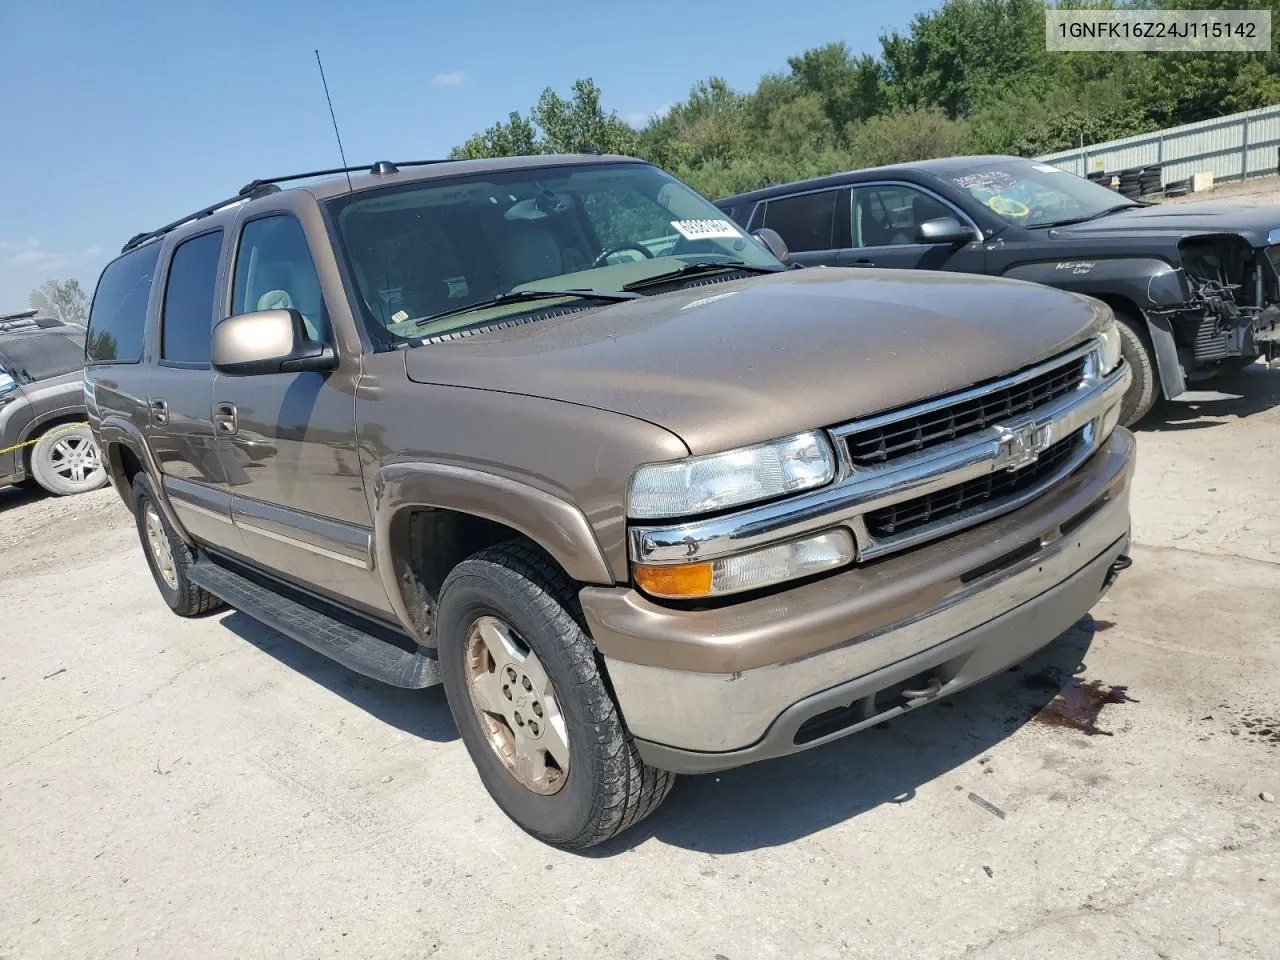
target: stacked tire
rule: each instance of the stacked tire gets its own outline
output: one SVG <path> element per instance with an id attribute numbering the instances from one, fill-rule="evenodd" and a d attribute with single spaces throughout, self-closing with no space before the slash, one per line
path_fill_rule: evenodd
<path id="1" fill-rule="evenodd" d="M 1129 168 L 1120 172 L 1118 190 L 1121 195 L 1129 199 L 1138 200 L 1142 194 L 1142 168 Z"/>

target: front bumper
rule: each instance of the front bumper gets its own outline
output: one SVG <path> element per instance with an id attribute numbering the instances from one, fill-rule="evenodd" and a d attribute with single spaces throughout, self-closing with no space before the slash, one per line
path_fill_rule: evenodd
<path id="1" fill-rule="evenodd" d="M 620 708 L 644 758 L 655 765 L 678 772 L 704 772 L 732 767 L 817 746 L 963 688 L 1029 656 L 1063 632 L 1092 607 L 1129 544 L 1129 489 L 1135 446 L 1131 433 L 1120 429 L 1070 477 L 1028 505 L 934 544 L 777 594 L 712 610 L 677 610 L 657 605 L 630 589 L 587 587 L 580 593 L 588 625 L 604 659 Z"/>

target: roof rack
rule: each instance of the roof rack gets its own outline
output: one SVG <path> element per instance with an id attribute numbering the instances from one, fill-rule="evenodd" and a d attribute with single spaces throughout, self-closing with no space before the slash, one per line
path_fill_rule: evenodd
<path id="1" fill-rule="evenodd" d="M 30 309 L 25 311 L 7 314 L 0 314 L 0 332 L 8 332 L 16 330 L 49 328 L 64 326 L 63 322 L 55 318 L 38 316 L 39 311 L 35 309 Z"/>
<path id="2" fill-rule="evenodd" d="M 422 166 L 448 162 L 447 158 L 394 163 L 387 161 L 379 161 L 372 164 L 335 168 L 282 176 L 256 179 L 243 186 L 235 196 L 218 202 L 149 232 L 140 233 L 131 238 L 122 248 L 121 253 L 126 253 L 152 240 L 160 237 L 188 222 L 209 216 L 222 209 L 237 203 L 274 193 L 281 189 L 277 184 L 316 177 L 363 171 L 378 176 L 393 174 L 403 167 Z"/>

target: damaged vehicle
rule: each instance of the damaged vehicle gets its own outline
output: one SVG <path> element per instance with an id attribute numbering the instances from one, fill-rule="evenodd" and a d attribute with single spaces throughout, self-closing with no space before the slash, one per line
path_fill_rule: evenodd
<path id="1" fill-rule="evenodd" d="M 940 270 L 986 274 L 1052 285 L 1101 299 L 1116 312 L 1133 380 L 1124 402 L 1122 422 L 1130 425 L 1145 415 L 1158 397 L 1175 398 L 1193 383 L 1250 365 L 1280 337 L 1280 207 L 1208 203 L 1178 205 L 1130 201 L 1100 185 L 1043 163 L 1014 157 L 976 156 L 939 159 L 851 172 L 766 189 L 717 201 L 718 206 L 748 231 L 771 227 L 786 242 L 793 260 L 804 265 Z"/>

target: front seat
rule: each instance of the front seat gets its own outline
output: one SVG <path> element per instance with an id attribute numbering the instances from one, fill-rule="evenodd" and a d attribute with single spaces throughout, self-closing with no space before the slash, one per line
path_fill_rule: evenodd
<path id="1" fill-rule="evenodd" d="M 562 258 L 560 248 L 551 233 L 538 227 L 522 226 L 505 232 L 501 240 L 499 253 L 503 277 L 509 288 L 532 281 L 559 275 L 563 272 Z"/>
<path id="2" fill-rule="evenodd" d="M 256 310 L 281 309 L 296 309 L 302 316 L 305 333 L 309 340 L 317 343 L 321 338 L 312 317 L 320 316 L 321 304 L 313 301 L 319 293 L 318 289 L 311 291 L 312 284 L 300 278 L 305 272 L 286 264 L 273 264 L 270 268 L 262 270 L 259 278 L 261 286 L 268 286 L 267 290 L 258 297 Z"/>

